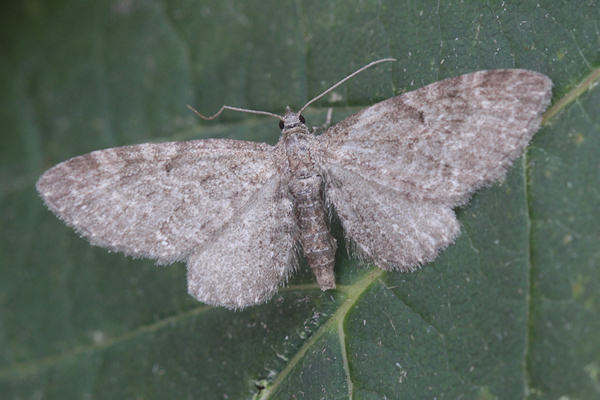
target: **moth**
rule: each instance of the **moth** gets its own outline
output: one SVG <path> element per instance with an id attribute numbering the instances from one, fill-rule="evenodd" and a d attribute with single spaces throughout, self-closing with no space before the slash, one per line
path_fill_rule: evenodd
<path id="1" fill-rule="evenodd" d="M 341 222 L 347 242 L 351 243 L 359 258 L 387 270 L 412 271 L 435 258 L 439 252 L 453 242 L 461 230 L 453 209 L 467 202 L 472 192 L 503 177 L 512 161 L 520 155 L 540 125 L 543 112 L 550 103 L 552 82 L 545 74 L 519 69 L 479 71 L 434 83 L 372 105 L 316 135 L 309 131 L 302 113 L 307 106 L 364 69 L 393 59 L 376 60 L 351 74 L 295 112 L 288 107 L 283 115 L 224 106 L 213 117 L 201 117 L 212 120 L 226 108 L 278 117 L 281 135 L 277 145 L 225 139 L 143 144 L 99 150 L 64 161 L 41 175 L 36 187 L 47 207 L 92 244 L 132 256 L 156 259 L 158 265 L 186 261 L 188 293 L 203 303 L 239 309 L 267 301 L 295 270 L 300 247 L 322 290 L 335 288 L 334 266 L 337 243 L 328 230 L 328 210 L 333 210 Z"/>

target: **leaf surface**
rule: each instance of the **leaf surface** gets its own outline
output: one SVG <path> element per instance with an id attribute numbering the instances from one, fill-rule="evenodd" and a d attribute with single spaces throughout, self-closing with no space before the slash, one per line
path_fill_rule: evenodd
<path id="1" fill-rule="evenodd" d="M 396 398 L 543 399 L 600 397 L 600 114 L 599 2 L 449 2 L 337 1 L 165 2 L 130 0 L 87 2 L 61 0 L 54 2 L 11 2 L 0 11 L 0 115 L 3 125 L 0 153 L 0 391 L 5 399 L 130 398 L 275 399 Z M 553 104 L 525 156 L 516 161 L 505 181 L 477 192 L 469 204 L 457 210 L 463 233 L 437 260 L 415 273 L 383 272 L 373 266 L 361 265 L 341 248 L 336 259 L 337 290 L 321 293 L 305 266 L 268 304 L 238 312 L 204 306 L 186 295 L 185 266 L 155 267 L 150 260 L 134 260 L 91 247 L 46 210 L 34 190 L 35 179 L 47 168 L 70 157 L 102 148 L 152 141 L 223 137 L 276 143 L 279 131 L 275 120 L 228 112 L 213 122 L 198 121 L 185 104 L 210 114 L 224 104 L 282 113 L 286 104 L 296 108 L 362 64 L 390 55 L 399 62 L 370 69 L 341 87 L 306 113 L 309 123 L 322 124 L 327 106 L 333 106 L 334 121 L 382 99 L 446 78 L 482 69 L 523 67 L 547 74 L 554 81 Z M 338 225 L 333 232 L 344 243 Z"/>

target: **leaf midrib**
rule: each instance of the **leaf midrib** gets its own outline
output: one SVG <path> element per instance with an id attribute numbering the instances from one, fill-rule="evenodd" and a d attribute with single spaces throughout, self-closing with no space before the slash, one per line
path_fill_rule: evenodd
<path id="1" fill-rule="evenodd" d="M 348 313 L 352 308 L 363 293 L 386 272 L 380 269 L 376 269 L 366 273 L 364 277 L 352 285 L 338 285 L 337 290 L 345 294 L 346 298 L 336 312 L 303 344 L 283 370 L 278 375 L 269 387 L 263 391 L 258 399 L 263 400 L 268 399 L 275 394 L 278 388 L 284 380 L 291 372 L 296 365 L 301 361 L 304 355 L 312 346 L 312 345 L 326 333 L 336 328 L 340 341 L 341 351 L 349 394 L 352 398 L 352 393 L 353 383 L 350 375 L 346 345 L 345 341 L 344 322 Z"/>

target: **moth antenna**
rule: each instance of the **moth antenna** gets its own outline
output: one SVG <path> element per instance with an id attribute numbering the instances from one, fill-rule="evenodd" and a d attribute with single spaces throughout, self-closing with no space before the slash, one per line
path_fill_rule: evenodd
<path id="1" fill-rule="evenodd" d="M 190 105 L 188 103 L 187 108 L 189 109 L 202 119 L 207 120 L 212 120 L 219 116 L 225 109 L 241 112 L 271 116 L 279 119 L 282 121 L 284 120 L 282 116 L 272 113 L 264 111 L 261 111 L 241 108 L 224 105 L 214 114 L 211 116 L 206 116 L 202 114 Z"/>
<path id="2" fill-rule="evenodd" d="M 385 59 L 380 59 L 372 62 L 362 67 L 344 78 L 308 102 L 299 110 L 297 114 L 300 115 L 304 109 L 314 102 L 318 100 L 331 91 L 353 77 L 366 69 L 371 67 L 380 63 L 387 62 L 398 61 L 393 58 L 383 58 Z"/>

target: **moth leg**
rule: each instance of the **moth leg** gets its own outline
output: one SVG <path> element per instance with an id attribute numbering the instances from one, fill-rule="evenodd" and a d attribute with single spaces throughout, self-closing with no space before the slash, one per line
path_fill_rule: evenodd
<path id="1" fill-rule="evenodd" d="M 316 135 L 318 131 L 319 132 L 323 132 L 328 129 L 328 128 L 331 124 L 332 118 L 332 112 L 333 110 L 330 106 L 327 111 L 326 121 L 321 125 L 319 126 L 314 126 L 313 125 L 311 134 Z"/>

